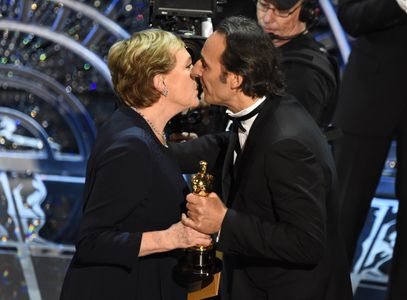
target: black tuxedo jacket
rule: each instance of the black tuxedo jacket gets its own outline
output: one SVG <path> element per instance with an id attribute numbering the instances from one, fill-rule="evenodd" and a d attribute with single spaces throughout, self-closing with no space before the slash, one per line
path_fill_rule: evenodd
<path id="1" fill-rule="evenodd" d="M 407 57 L 407 15 L 398 5 L 396 1 L 378 0 L 340 0 L 338 12 L 339 19 L 347 32 L 356 38 L 353 44 L 351 54 L 344 74 L 335 116 L 335 123 L 345 131 L 358 135 L 371 136 L 385 136 L 392 132 L 403 117 L 407 106 L 406 91 Z"/>
<path id="2" fill-rule="evenodd" d="M 195 172 L 199 159 L 206 159 L 214 169 L 215 177 L 222 178 L 222 198 L 229 208 L 221 228 L 218 249 L 224 252 L 227 283 L 231 299 L 260 299 L 264 296 L 274 300 L 307 299 L 350 299 L 351 294 L 346 257 L 341 239 L 338 232 L 338 203 L 333 195 L 336 178 L 334 165 L 329 148 L 319 128 L 302 106 L 291 96 L 269 98 L 254 122 L 242 153 L 235 178 L 233 174 L 233 151 L 237 136 L 229 132 L 217 135 L 210 135 L 183 144 L 173 145 L 173 150 L 184 172 Z"/>

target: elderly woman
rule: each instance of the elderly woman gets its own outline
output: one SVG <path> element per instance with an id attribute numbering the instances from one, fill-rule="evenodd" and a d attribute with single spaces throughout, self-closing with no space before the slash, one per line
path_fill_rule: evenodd
<path id="1" fill-rule="evenodd" d="M 187 190 L 180 171 L 168 152 L 164 129 L 167 122 L 176 114 L 198 104 L 196 83 L 191 77 L 192 62 L 182 40 L 171 33 L 155 29 L 135 33 L 130 39 L 118 42 L 109 50 L 108 61 L 114 86 L 123 103 L 101 129 L 88 162 L 82 221 L 75 254 L 68 269 L 62 290 L 61 299 L 147 299 L 187 299 L 187 291 L 174 282 L 172 271 L 183 251 L 177 250 L 199 244 L 209 245 L 211 241 L 210 237 L 185 227 L 180 220 Z"/>

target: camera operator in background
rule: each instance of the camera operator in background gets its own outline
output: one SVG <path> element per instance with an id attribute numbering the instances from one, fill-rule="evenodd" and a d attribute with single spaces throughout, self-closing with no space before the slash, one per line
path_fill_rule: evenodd
<path id="1" fill-rule="evenodd" d="M 287 87 L 287 93 L 291 94 L 296 97 L 311 115 L 321 128 L 325 131 L 331 120 L 336 103 L 339 77 L 339 72 L 336 62 L 328 55 L 327 51 L 323 45 L 315 40 L 309 32 L 310 28 L 317 23 L 319 12 L 316 0 L 257 0 L 256 5 L 257 19 L 259 24 L 273 39 L 274 45 L 278 47 L 281 51 L 282 59 L 282 65 Z"/>

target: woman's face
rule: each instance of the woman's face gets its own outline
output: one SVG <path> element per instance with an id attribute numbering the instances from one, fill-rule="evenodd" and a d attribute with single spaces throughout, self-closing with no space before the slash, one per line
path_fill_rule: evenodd
<path id="1" fill-rule="evenodd" d="M 188 53 L 186 49 L 180 49 L 175 54 L 176 60 L 176 64 L 173 70 L 170 71 L 166 76 L 165 83 L 168 90 L 168 100 L 171 100 L 180 105 L 181 111 L 191 107 L 195 107 L 199 104 L 198 97 L 197 83 L 191 76 L 191 71 L 193 66 L 190 54 Z"/>

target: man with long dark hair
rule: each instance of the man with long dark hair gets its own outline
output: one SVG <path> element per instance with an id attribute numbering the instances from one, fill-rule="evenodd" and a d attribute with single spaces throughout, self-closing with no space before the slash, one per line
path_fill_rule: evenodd
<path id="1" fill-rule="evenodd" d="M 187 198 L 188 217 L 183 217 L 183 223 L 201 232 L 209 234 L 218 233 L 218 250 L 224 252 L 223 297 L 235 300 L 260 299 L 286 300 L 297 299 L 345 300 L 352 298 L 344 248 L 338 232 L 338 215 L 339 209 L 334 190 L 336 178 L 334 165 L 329 148 L 319 128 L 302 106 L 291 96 L 285 94 L 276 49 L 269 37 L 256 22 L 242 17 L 231 17 L 222 22 L 214 33 L 208 38 L 201 52 L 201 58 L 194 67 L 191 73 L 200 79 L 207 103 L 225 106 L 229 115 L 234 121 L 231 131 L 221 134 L 204 136 L 195 140 L 173 146 L 173 150 L 184 172 L 190 173 L 197 172 L 198 160 L 205 159 L 213 169 L 222 169 L 221 174 L 214 173 L 215 177 L 222 180 L 221 198 L 215 192 L 206 197 L 189 194 Z"/>

